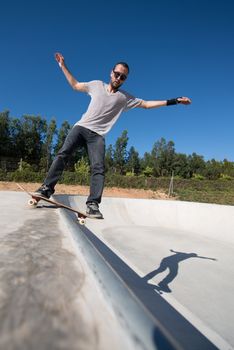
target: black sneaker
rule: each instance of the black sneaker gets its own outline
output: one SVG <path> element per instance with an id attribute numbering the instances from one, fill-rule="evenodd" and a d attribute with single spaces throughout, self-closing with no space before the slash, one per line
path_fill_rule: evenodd
<path id="1" fill-rule="evenodd" d="M 52 189 L 47 186 L 48 185 L 43 184 L 42 186 L 37 189 L 34 193 L 47 198 L 49 199 L 50 197 L 54 192 L 55 191 L 51 190 Z"/>
<path id="2" fill-rule="evenodd" d="M 89 202 L 87 203 L 87 207 L 86 211 L 87 215 L 94 218 L 103 219 L 103 215 L 102 214 L 99 210 L 99 208 L 98 203 L 94 202 Z"/>

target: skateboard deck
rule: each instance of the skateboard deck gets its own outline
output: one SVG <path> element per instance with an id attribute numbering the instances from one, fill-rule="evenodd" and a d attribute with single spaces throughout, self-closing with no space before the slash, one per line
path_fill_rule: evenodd
<path id="1" fill-rule="evenodd" d="M 82 225 L 86 224 L 85 223 L 85 219 L 88 217 L 89 219 L 89 215 L 86 214 L 71 207 L 64 204 L 51 199 L 46 198 L 36 193 L 29 192 L 28 190 L 27 190 L 21 185 L 17 183 L 17 186 L 22 190 L 28 194 L 31 198 L 28 202 L 28 204 L 31 208 L 35 208 L 40 200 L 42 200 L 49 203 L 54 205 L 59 208 L 63 208 L 73 212 L 77 214 L 78 220 L 78 222 Z"/>

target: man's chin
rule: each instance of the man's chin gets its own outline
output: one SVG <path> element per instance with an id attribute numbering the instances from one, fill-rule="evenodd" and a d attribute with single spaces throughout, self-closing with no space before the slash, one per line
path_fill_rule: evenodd
<path id="1" fill-rule="evenodd" d="M 112 88 L 117 89 L 123 84 L 115 83 L 117 82 L 112 82 L 112 84 L 111 82 Z"/>

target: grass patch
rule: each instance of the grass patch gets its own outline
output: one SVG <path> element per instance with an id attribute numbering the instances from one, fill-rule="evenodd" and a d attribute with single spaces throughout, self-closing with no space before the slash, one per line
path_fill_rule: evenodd
<path id="1" fill-rule="evenodd" d="M 175 194 L 179 200 L 198 202 L 207 203 L 211 203 L 229 205 L 234 205 L 234 180 L 227 181 L 221 180 L 207 180 L 203 181 L 195 180 L 185 180 L 178 183 L 174 182 L 174 188 Z"/>

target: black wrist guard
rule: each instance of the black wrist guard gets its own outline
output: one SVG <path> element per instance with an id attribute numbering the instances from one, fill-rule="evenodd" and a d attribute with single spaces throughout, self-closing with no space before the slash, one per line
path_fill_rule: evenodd
<path id="1" fill-rule="evenodd" d="M 178 98 L 179 98 L 181 97 L 177 97 L 177 98 L 175 98 L 167 100 L 167 106 L 171 105 L 175 105 L 181 102 L 177 100 L 179 99 Z"/>

